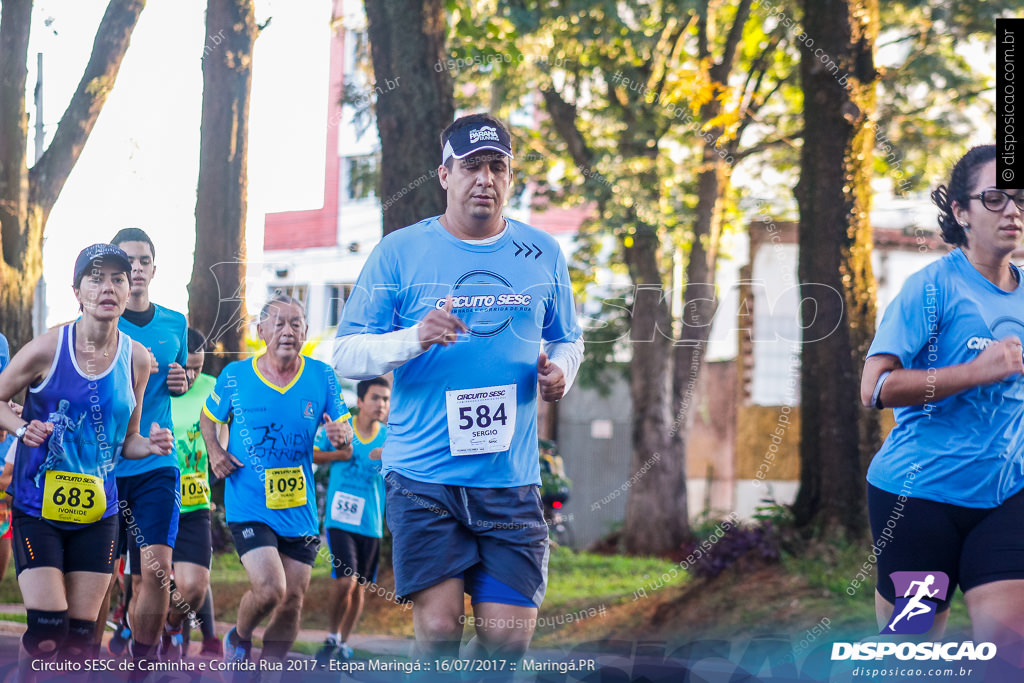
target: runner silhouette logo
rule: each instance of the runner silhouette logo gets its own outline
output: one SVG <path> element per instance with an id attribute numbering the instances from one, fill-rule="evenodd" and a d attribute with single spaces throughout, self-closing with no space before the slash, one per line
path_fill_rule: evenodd
<path id="1" fill-rule="evenodd" d="M 896 634 L 913 635 L 924 634 L 932 627 L 939 602 L 946 599 L 949 586 L 949 578 L 944 572 L 936 571 L 916 572 L 904 571 L 890 573 L 896 592 L 896 602 L 888 624 L 879 632 L 883 634 Z"/>

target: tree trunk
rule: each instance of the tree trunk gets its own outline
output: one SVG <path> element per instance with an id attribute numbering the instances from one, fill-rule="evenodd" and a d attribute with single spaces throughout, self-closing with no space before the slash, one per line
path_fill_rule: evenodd
<path id="1" fill-rule="evenodd" d="M 436 170 L 441 162 L 440 132 L 452 122 L 454 115 L 453 81 L 446 67 L 442 69 L 448 57 L 445 48 L 447 21 L 444 3 L 440 0 L 389 0 L 388 2 L 365 2 L 375 81 L 376 119 L 381 142 L 380 196 L 382 201 L 384 234 L 444 212 L 446 203 L 445 195 L 436 179 Z"/>
<path id="2" fill-rule="evenodd" d="M 42 243 L 46 221 L 74 165 L 79 157 L 112 88 L 139 16 L 145 4 L 144 0 L 111 0 L 98 28 L 89 61 L 49 146 L 31 171 L 27 168 L 27 118 L 24 93 L 27 74 L 27 53 L 32 4 L 30 0 L 4 0 L 0 20 L 0 330 L 9 338 L 14 352 L 32 337 L 32 312 L 36 284 L 42 273 Z"/>
<path id="3" fill-rule="evenodd" d="M 672 449 L 670 433 L 673 372 L 671 313 L 659 266 L 661 258 L 659 232 L 652 226 L 639 225 L 633 236 L 633 245 L 625 249 L 626 260 L 634 287 L 630 332 L 632 355 L 630 366 L 630 391 L 632 403 L 632 459 L 623 535 L 626 552 L 642 554 L 662 554 L 676 550 L 689 534 L 688 519 L 685 510 L 685 459 Z M 680 514 L 680 501 L 684 506 Z"/>
<path id="4" fill-rule="evenodd" d="M 247 144 L 253 46 L 257 33 L 252 0 L 208 0 L 203 65 L 204 88 L 202 110 L 200 160 L 196 213 L 196 245 L 192 277 L 188 287 L 190 325 L 204 334 L 214 345 L 214 354 L 207 360 L 206 371 L 216 374 L 226 363 L 236 359 L 244 352 L 245 311 L 245 238 L 247 171 Z"/>
<path id="5" fill-rule="evenodd" d="M 866 530 L 864 507 L 864 465 L 878 446 L 879 428 L 877 412 L 859 407 L 859 374 L 874 329 L 875 305 L 871 265 L 872 233 L 869 218 L 873 138 L 867 123 L 875 108 L 874 44 L 878 33 L 878 0 L 803 0 L 805 32 L 815 38 L 815 46 L 839 66 L 835 72 L 804 46 L 802 47 L 801 72 L 805 112 L 805 129 L 800 178 L 795 194 L 799 204 L 799 266 L 804 334 L 801 385 L 801 483 L 794 510 L 798 524 L 816 529 L 820 533 L 844 532 L 855 537 Z"/>
<path id="6" fill-rule="evenodd" d="M 652 282 L 653 274 L 659 272 L 656 243 L 627 261 L 634 284 L 638 286 L 632 316 L 633 340 L 649 340 L 654 318 L 654 342 L 639 346 L 634 342 L 630 368 L 633 409 L 633 481 L 627 501 L 624 538 L 627 551 L 639 554 L 664 554 L 679 550 L 682 544 L 690 540 L 686 450 L 700 370 L 717 305 L 714 284 L 721 225 L 720 208 L 729 186 L 729 167 L 719 154 L 719 147 L 726 150 L 720 125 L 707 129 L 697 186 L 697 201 L 682 301 L 682 317 L 678 342 L 674 338 L 666 296 L 655 302 L 652 291 L 642 297 L 640 287 Z M 749 14 L 750 0 L 740 1 L 719 60 L 715 62 L 709 50 L 708 3 L 702 3 L 698 23 L 700 61 L 712 65 L 707 73 L 714 90 L 726 91 L 740 40 Z M 721 113 L 721 99 L 712 96 L 700 109 L 701 121 L 714 121 Z M 627 135 L 643 141 L 646 137 L 634 126 L 629 126 Z M 653 175 L 644 187 L 655 187 L 659 180 Z"/>
<path id="7" fill-rule="evenodd" d="M 0 225 L 2 229 L 2 259 L 0 259 L 0 331 L 8 337 L 14 347 L 19 347 L 32 336 L 31 313 L 35 281 L 41 272 L 41 248 L 31 248 L 28 230 L 28 177 L 26 166 L 28 119 L 25 110 L 25 88 L 27 76 L 27 59 L 32 3 L 26 0 L 4 1 L 0 21 Z"/>
<path id="8" fill-rule="evenodd" d="M 673 452 L 677 452 L 682 460 L 684 478 L 688 435 L 692 426 L 694 410 L 698 399 L 696 393 L 712 324 L 718 307 L 717 291 L 715 286 L 717 259 L 721 230 L 721 205 L 729 190 L 729 169 L 712 145 L 707 145 L 703 153 L 703 171 L 698 175 L 697 194 L 692 244 L 687 263 L 685 288 L 681 315 L 679 340 L 674 348 L 672 408 L 674 417 L 669 432 Z M 686 510 L 686 492 L 684 488 L 681 492 L 683 509 Z"/>

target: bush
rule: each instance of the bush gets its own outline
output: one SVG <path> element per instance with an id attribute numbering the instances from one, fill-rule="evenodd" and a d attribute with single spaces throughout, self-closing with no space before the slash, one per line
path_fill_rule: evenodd
<path id="1" fill-rule="evenodd" d="M 695 526 L 695 540 L 682 546 L 684 556 L 694 555 L 696 559 L 689 566 L 690 573 L 697 577 L 714 578 L 733 565 L 740 564 L 759 566 L 778 563 L 781 558 L 784 541 L 792 524 L 792 515 L 788 508 L 771 501 L 763 501 L 763 505 L 758 508 L 754 516 L 755 521 L 750 524 L 735 524 L 730 520 L 705 520 Z"/>

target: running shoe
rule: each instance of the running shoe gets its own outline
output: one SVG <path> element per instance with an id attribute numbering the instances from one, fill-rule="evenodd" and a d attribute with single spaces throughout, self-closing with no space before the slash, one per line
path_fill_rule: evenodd
<path id="1" fill-rule="evenodd" d="M 225 662 L 236 662 L 247 661 L 251 659 L 251 644 L 247 647 L 241 645 L 237 634 L 236 627 L 232 627 L 225 635 L 223 641 L 223 645 L 224 653 L 223 657 Z"/>
<path id="2" fill-rule="evenodd" d="M 131 634 L 131 629 L 126 625 L 123 624 L 118 626 L 108 643 L 107 647 L 110 654 L 116 658 L 123 656 L 130 640 Z"/>
<path id="3" fill-rule="evenodd" d="M 220 640 L 215 637 L 209 639 L 205 639 L 202 644 L 202 647 L 199 653 L 200 656 L 217 657 L 222 657 L 224 652 L 223 646 Z"/>
<path id="4" fill-rule="evenodd" d="M 344 645 L 340 645 L 334 659 L 341 661 L 352 659 L 354 655 L 353 649 L 346 644 Z"/>
<path id="5" fill-rule="evenodd" d="M 332 639 L 326 639 L 314 657 L 317 667 L 321 669 L 327 669 L 332 659 L 337 659 L 341 649 Z"/>
<path id="6" fill-rule="evenodd" d="M 184 640 L 181 627 L 175 631 L 167 631 L 165 628 L 162 634 L 160 643 L 158 649 L 158 655 L 160 660 L 165 662 L 174 661 L 179 661 L 183 658 L 185 651 L 184 644 Z"/>

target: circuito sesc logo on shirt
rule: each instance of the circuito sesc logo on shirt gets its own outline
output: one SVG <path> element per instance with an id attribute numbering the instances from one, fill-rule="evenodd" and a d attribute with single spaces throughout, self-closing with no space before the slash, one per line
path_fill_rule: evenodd
<path id="1" fill-rule="evenodd" d="M 528 310 L 533 298 L 531 294 L 516 292 L 511 283 L 504 277 L 494 272 L 483 270 L 473 270 L 462 275 L 454 284 L 452 291 L 453 314 L 464 316 L 472 312 L 472 317 L 465 319 L 472 335 L 480 337 L 489 337 L 499 334 L 512 323 L 514 311 Z M 433 306 L 440 311 L 447 304 L 447 297 L 434 299 Z"/>

